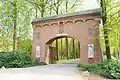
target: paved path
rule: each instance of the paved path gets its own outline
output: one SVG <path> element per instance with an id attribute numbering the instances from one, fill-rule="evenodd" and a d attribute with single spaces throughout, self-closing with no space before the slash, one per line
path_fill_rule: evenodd
<path id="1" fill-rule="evenodd" d="M 52 64 L 44 66 L 39 66 L 27 68 L 16 68 L 10 69 L 0 70 L 0 80 L 85 80 L 79 73 L 76 67 L 78 62 L 78 61 L 76 62 L 69 63 L 59 64 Z"/>

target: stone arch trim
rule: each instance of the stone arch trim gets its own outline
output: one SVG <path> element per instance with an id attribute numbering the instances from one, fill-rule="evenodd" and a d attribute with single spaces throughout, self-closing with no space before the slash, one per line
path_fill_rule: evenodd
<path id="1" fill-rule="evenodd" d="M 90 18 L 84 19 L 80 18 L 82 19 L 71 20 L 61 21 L 48 23 L 43 24 L 39 24 L 35 26 L 36 27 L 46 27 L 46 26 L 50 27 L 54 25 L 59 25 L 62 21 L 63 24 L 72 23 L 83 22 L 94 21 L 98 21 L 100 24 L 100 18 Z M 34 28 L 34 27 L 33 27 L 33 28 Z"/>
<path id="2" fill-rule="evenodd" d="M 50 24 L 51 26 L 56 25 L 58 25 L 57 21 L 56 23 L 52 23 Z"/>
<path id="3" fill-rule="evenodd" d="M 72 36 L 65 34 L 64 35 L 56 36 L 53 37 L 47 40 L 45 43 L 46 44 L 50 43 L 56 39 L 61 38 L 68 37 L 69 38 L 73 38 L 79 41 L 79 42 L 81 41 L 74 36 Z"/>
<path id="4" fill-rule="evenodd" d="M 100 21 L 102 19 L 98 18 L 89 18 L 85 19 L 85 22 L 92 20 L 93 21 Z"/>
<path id="5" fill-rule="evenodd" d="M 77 20 L 75 20 L 74 23 L 81 22 L 85 22 L 83 20 L 79 19 Z"/>
<path id="6" fill-rule="evenodd" d="M 70 23 L 74 23 L 72 20 L 70 21 L 66 21 L 65 24 Z"/>
<path id="7" fill-rule="evenodd" d="M 90 20 L 95 21 L 95 19 L 91 18 L 87 18 L 89 19 L 85 19 L 85 22 L 92 21 Z"/>
<path id="8" fill-rule="evenodd" d="M 48 24 L 44 24 L 41 26 L 46 27 L 46 26 L 49 27 L 51 26 Z"/>

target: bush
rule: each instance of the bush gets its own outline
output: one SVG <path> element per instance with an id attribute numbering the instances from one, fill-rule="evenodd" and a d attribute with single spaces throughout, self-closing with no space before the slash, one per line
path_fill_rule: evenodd
<path id="1" fill-rule="evenodd" d="M 14 68 L 12 67 L 17 68 L 28 66 L 32 64 L 32 56 L 31 58 L 30 54 L 26 53 L 17 53 L 19 52 L 14 53 L 10 52 L 11 53 L 0 53 L 0 67 L 5 66 L 7 68 Z"/>
<path id="2" fill-rule="evenodd" d="M 32 61 L 32 58 L 30 54 L 28 53 L 20 53 L 18 52 L 14 53 L 10 52 L 8 53 L 0 53 L 0 67 L 5 66 L 3 67 L 10 68 L 20 68 L 34 66 L 39 65 L 45 65 L 45 63 L 43 64 L 43 62 L 39 62 L 39 64 L 37 63 Z"/>
<path id="3" fill-rule="evenodd" d="M 106 61 L 105 61 L 101 64 L 79 64 L 78 67 L 80 67 L 84 69 L 85 70 L 91 71 L 97 73 L 101 75 L 103 75 L 109 78 L 114 79 L 120 79 L 120 61 L 114 60 L 108 60 Z"/>
<path id="4" fill-rule="evenodd" d="M 33 66 L 37 66 L 42 65 L 40 66 L 44 65 L 48 65 L 44 62 L 33 62 Z"/>

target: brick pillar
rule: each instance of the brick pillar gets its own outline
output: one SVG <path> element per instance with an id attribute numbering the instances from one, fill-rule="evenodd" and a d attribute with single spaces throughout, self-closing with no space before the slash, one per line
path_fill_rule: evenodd
<path id="1" fill-rule="evenodd" d="M 80 62 L 83 63 L 88 63 L 88 52 L 87 47 L 87 43 L 84 39 L 84 41 L 81 41 L 80 44 Z"/>

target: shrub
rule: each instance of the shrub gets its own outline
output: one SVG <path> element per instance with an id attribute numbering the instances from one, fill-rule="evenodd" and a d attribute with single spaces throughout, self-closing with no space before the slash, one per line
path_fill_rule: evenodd
<path id="1" fill-rule="evenodd" d="M 44 65 L 48 65 L 44 62 L 33 62 L 33 66 L 37 66 L 42 65 L 40 66 Z"/>
<path id="2" fill-rule="evenodd" d="M 10 53 L 0 53 L 0 67 L 5 66 L 7 68 L 14 68 L 12 67 L 17 68 L 24 67 L 32 64 L 32 56 L 31 58 L 30 54 L 26 53 L 21 53 L 15 52 L 17 53 L 8 52 Z"/>
<path id="3" fill-rule="evenodd" d="M 101 64 L 79 64 L 78 67 L 80 67 L 84 69 L 85 70 L 91 71 L 105 76 L 112 79 L 120 79 L 120 61 L 114 60 L 109 60 L 105 61 Z"/>
<path id="4" fill-rule="evenodd" d="M 5 53 L 0 53 L 0 67 L 5 66 L 3 67 L 10 68 L 20 68 L 32 66 L 41 65 L 45 65 L 45 63 L 41 62 L 37 63 L 32 61 L 32 58 L 30 54 L 28 53 L 18 53 L 20 52 L 13 53 L 11 52 L 7 53 L 3 52 Z"/>

